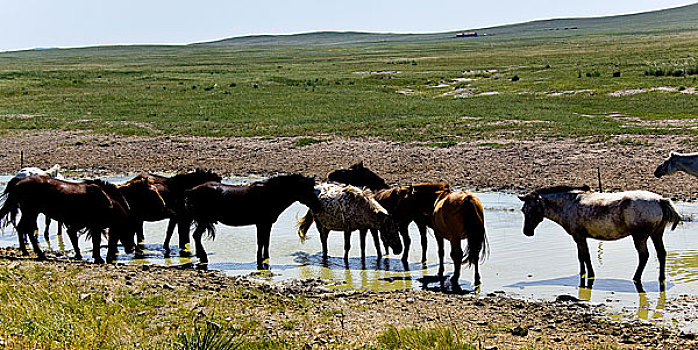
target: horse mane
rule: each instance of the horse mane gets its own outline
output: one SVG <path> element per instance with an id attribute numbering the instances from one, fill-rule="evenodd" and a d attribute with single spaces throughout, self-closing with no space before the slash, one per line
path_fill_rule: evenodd
<path id="1" fill-rule="evenodd" d="M 168 187 L 172 192 L 182 192 L 185 190 L 206 182 L 213 181 L 219 182 L 223 179 L 221 176 L 209 169 L 207 171 L 198 167 L 195 171 L 187 173 L 181 173 L 173 176 L 165 180 Z"/>
<path id="2" fill-rule="evenodd" d="M 577 187 L 573 186 L 567 186 L 564 185 L 560 186 L 554 186 L 542 188 L 536 190 L 531 193 L 541 195 L 566 192 L 577 191 L 587 192 L 591 190 L 588 185 L 578 186 Z"/>
<path id="3" fill-rule="evenodd" d="M 370 204 L 371 208 L 377 212 L 381 212 L 385 214 L 389 214 L 387 210 L 374 199 L 373 192 L 369 189 L 364 189 L 356 187 L 357 186 L 348 185 L 343 187 L 343 190 L 351 195 L 356 199 L 362 200 L 367 200 Z"/>
<path id="4" fill-rule="evenodd" d="M 117 186 L 104 180 L 100 179 L 89 179 L 84 181 L 85 184 L 90 184 L 99 186 L 106 194 L 114 200 L 120 203 L 126 210 L 130 209 L 128 202 L 121 192 Z"/>

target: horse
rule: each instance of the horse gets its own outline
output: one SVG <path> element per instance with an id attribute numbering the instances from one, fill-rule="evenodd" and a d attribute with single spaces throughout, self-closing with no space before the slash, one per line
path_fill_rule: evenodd
<path id="1" fill-rule="evenodd" d="M 440 192 L 449 189 L 449 185 L 445 183 L 420 183 L 407 186 L 389 187 L 382 178 L 366 167 L 360 162 L 346 169 L 335 170 L 328 175 L 328 180 L 341 183 L 366 187 L 375 192 L 374 198 L 390 213 L 398 224 L 398 229 L 403 240 L 404 248 L 402 258 L 403 262 L 407 263 L 411 240 L 409 236 L 409 223 L 415 222 L 420 233 L 422 252 L 422 262 L 426 263 L 427 245 L 427 227 L 431 226 L 431 217 L 435 200 Z"/>
<path id="2" fill-rule="evenodd" d="M 344 231 L 344 258 L 347 262 L 350 248 L 350 238 L 353 231 L 360 230 L 361 259 L 365 261 L 365 241 L 367 230 L 371 228 L 378 258 L 380 259 L 382 255 L 376 230 L 379 229 L 384 242 L 397 254 L 401 253 L 402 247 L 398 234 L 397 226 L 388 213 L 374 198 L 370 190 L 362 190 L 353 186 L 341 186 L 327 183 L 314 187 L 323 206 L 319 212 L 311 210 L 298 222 L 298 233 L 301 240 L 305 240 L 307 231 L 314 221 L 320 234 L 323 252 L 323 258 L 327 258 L 328 253 L 327 244 L 328 235 L 331 230 Z"/>
<path id="3" fill-rule="evenodd" d="M 698 177 L 698 153 L 687 153 L 683 154 L 681 153 L 671 152 L 669 157 L 662 164 L 658 166 L 654 172 L 654 177 L 660 178 L 665 175 L 670 175 L 678 171 L 683 171 L 691 175 Z"/>
<path id="4" fill-rule="evenodd" d="M 522 209 L 524 216 L 523 232 L 527 236 L 532 236 L 538 224 L 547 218 L 562 226 L 577 244 L 578 257 L 580 268 L 580 286 L 584 286 L 585 276 L 592 282 L 594 275 L 587 243 L 587 237 L 602 240 L 617 240 L 631 235 L 639 257 L 639 263 L 633 278 L 637 290 L 642 292 L 641 277 L 649 256 L 647 245 L 648 238 L 652 239 L 657 253 L 660 265 L 659 280 L 661 290 L 665 289 L 665 267 L 666 253 L 663 243 L 663 234 L 666 226 L 673 223 L 671 230 L 675 229 L 681 218 L 671 201 L 651 192 L 643 191 L 630 191 L 615 193 L 591 192 L 588 186 L 577 187 L 555 186 L 536 190 L 518 198 L 524 202 Z"/>
<path id="5" fill-rule="evenodd" d="M 438 276 L 442 278 L 444 270 L 444 240 L 449 240 L 451 247 L 450 255 L 454 264 L 454 272 L 451 278 L 452 286 L 457 289 L 459 288 L 460 267 L 463 263 L 474 267 L 474 285 L 478 287 L 481 283 L 479 271 L 479 263 L 486 257 L 488 249 L 484 219 L 484 208 L 478 197 L 467 191 L 456 191 L 444 190 L 439 195 L 434 205 L 432 217 L 432 223 L 437 243 L 439 260 Z M 464 258 L 461 243 L 462 239 L 467 239 L 467 247 Z"/>
<path id="6" fill-rule="evenodd" d="M 38 259 L 42 260 L 46 258 L 39 246 L 35 232 L 37 228 L 36 221 L 39 213 L 65 224 L 74 246 L 76 246 L 76 231 L 86 229 L 93 241 L 93 257 L 96 264 L 105 262 L 100 255 L 100 242 L 102 232 L 109 227 L 107 261 L 116 261 L 117 245 L 120 240 L 128 254 L 134 249 L 133 235 L 129 234 L 128 219 L 128 203 L 114 186 L 100 181 L 88 181 L 81 183 L 75 183 L 40 175 L 35 175 L 24 178 L 15 178 L 9 182 L 2 196 L 4 201 L 0 211 L 0 216 L 6 225 L 11 221 L 21 238 L 28 234 Z M 15 224 L 17 213 L 21 208 L 22 214 L 19 223 Z M 20 249 L 26 250 L 25 243 L 21 242 Z M 79 248 L 75 252 L 79 257 Z"/>
<path id="7" fill-rule="evenodd" d="M 47 170 L 43 170 L 37 167 L 25 167 L 21 169 L 15 174 L 14 178 L 22 178 L 27 177 L 33 175 L 44 175 L 63 180 L 64 178 L 62 174 L 60 174 L 60 166 L 56 164 Z M 50 235 L 49 232 L 51 220 L 50 218 L 46 217 L 45 222 L 44 238 L 48 243 Z M 62 234 L 62 223 L 58 222 L 58 228 L 57 235 L 60 237 Z"/>
<path id="8" fill-rule="evenodd" d="M 185 215 L 183 200 L 184 191 L 203 183 L 211 181 L 220 182 L 223 178 L 215 173 L 209 170 L 196 169 L 194 172 L 177 174 L 171 177 L 167 177 L 149 173 L 143 172 L 127 182 L 130 183 L 147 179 L 153 182 L 166 204 L 167 210 L 164 212 L 156 211 L 150 211 L 146 207 L 142 213 L 143 215 L 139 223 L 135 224 L 136 233 L 137 237 L 136 256 L 143 256 L 144 246 L 143 221 L 157 221 L 169 218 L 164 244 L 165 256 L 169 257 L 171 252 L 169 246 L 170 240 L 174 231 L 175 227 L 179 227 L 179 240 L 180 256 L 187 257 L 192 255 L 188 247 L 189 241 L 189 229 L 191 225 L 191 219 Z"/>
<path id="9" fill-rule="evenodd" d="M 242 185 L 226 185 L 219 182 L 206 182 L 184 192 L 184 201 L 187 214 L 196 224 L 193 236 L 196 248 L 196 255 L 201 266 L 208 264 L 208 258 L 201 241 L 204 231 L 208 232 L 211 238 L 215 238 L 215 228 L 214 224 L 219 222 L 229 226 L 236 226 L 257 225 L 257 265 L 260 270 L 268 266 L 263 262 L 269 258 L 269 245 L 271 228 L 282 212 L 292 204 L 297 201 L 316 211 L 321 210 L 322 205 L 314 190 L 315 183 L 313 178 L 297 174 L 275 176 L 263 181 Z"/>

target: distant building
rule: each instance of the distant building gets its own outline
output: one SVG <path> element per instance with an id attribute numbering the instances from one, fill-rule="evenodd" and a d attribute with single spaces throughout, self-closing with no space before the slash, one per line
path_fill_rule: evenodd
<path id="1" fill-rule="evenodd" d="M 478 37 L 478 36 L 477 32 L 458 32 L 460 33 L 456 33 L 456 38 L 469 37 Z"/>

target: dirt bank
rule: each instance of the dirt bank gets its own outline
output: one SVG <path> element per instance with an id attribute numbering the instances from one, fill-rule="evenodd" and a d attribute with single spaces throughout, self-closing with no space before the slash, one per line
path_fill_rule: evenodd
<path id="1" fill-rule="evenodd" d="M 485 348 L 495 346 L 500 349 L 526 347 L 565 349 L 590 348 L 695 348 L 698 344 L 694 335 L 644 322 L 612 320 L 603 314 L 602 308 L 576 301 L 528 302 L 511 299 L 499 294 L 481 295 L 448 295 L 426 291 L 362 292 L 328 290 L 319 280 L 291 281 L 281 284 L 273 284 L 262 279 L 245 277 L 226 277 L 222 273 L 139 265 L 124 266 L 98 265 L 52 257 L 46 263 L 18 257 L 15 249 L 0 249 L 0 270 L 9 282 L 27 271 L 37 271 L 40 276 L 69 275 L 75 298 L 88 303 L 103 294 L 108 296 L 107 303 L 120 301 L 119 295 L 126 295 L 132 303 L 157 297 L 167 299 L 167 307 L 138 309 L 138 317 L 146 315 L 152 324 L 159 324 L 162 330 L 157 335 L 164 337 L 185 322 L 172 315 L 194 313 L 198 316 L 233 328 L 246 326 L 247 336 L 256 339 L 272 338 L 295 344 L 353 348 L 377 343 L 379 335 L 391 327 L 429 329 L 446 327 L 454 330 L 466 341 Z M 17 333 L 3 340 L 8 345 L 22 343 L 21 334 Z M 36 288 L 44 288 L 39 281 Z"/>
<path id="2" fill-rule="evenodd" d="M 213 138 L 191 137 L 131 137 L 81 134 L 69 132 L 46 132 L 30 135 L 0 138 L 0 171 L 10 173 L 18 170 L 20 150 L 24 150 L 26 164 L 45 167 L 58 163 L 66 169 L 83 169 L 89 172 L 83 176 L 111 174 L 131 174 L 141 171 L 187 171 L 198 167 L 209 168 L 226 175 L 266 175 L 282 172 L 301 172 L 324 179 L 329 172 L 361 160 L 392 183 L 407 183 L 419 181 L 448 181 L 457 186 L 469 188 L 523 191 L 543 186 L 566 184 L 573 185 L 586 184 L 597 187 L 597 167 L 600 167 L 605 190 L 646 189 L 677 199 L 698 199 L 698 188 L 694 177 L 681 173 L 660 179 L 653 178 L 652 172 L 672 150 L 690 151 L 690 140 L 676 137 L 617 137 L 598 142 L 591 140 L 491 140 L 487 142 L 467 142 L 444 148 L 414 143 L 389 142 L 376 139 L 317 138 L 325 141 L 305 146 L 296 146 L 297 138 Z"/>

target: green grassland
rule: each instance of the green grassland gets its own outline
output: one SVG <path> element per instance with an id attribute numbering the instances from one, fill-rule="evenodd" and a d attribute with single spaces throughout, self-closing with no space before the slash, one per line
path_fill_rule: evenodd
<path id="1" fill-rule="evenodd" d="M 314 33 L 294 36 L 237 38 L 213 43 L 182 46 L 127 46 L 0 53 L 0 135 L 37 130 L 69 130 L 132 135 L 265 136 L 351 137 L 374 136 L 391 140 L 452 142 L 498 138 L 515 139 L 604 136 L 620 134 L 668 134 L 695 135 L 698 131 L 684 126 L 698 117 L 698 94 L 687 93 L 698 86 L 698 60 L 698 4 L 680 9 L 608 18 L 544 21 L 480 30 L 489 36 L 454 39 L 452 33 L 405 35 L 353 33 Z M 674 88 L 611 97 L 615 91 L 660 88 Z M 678 73 L 658 76 L 645 73 L 659 69 Z M 671 120 L 663 123 L 645 123 L 656 120 Z"/>

